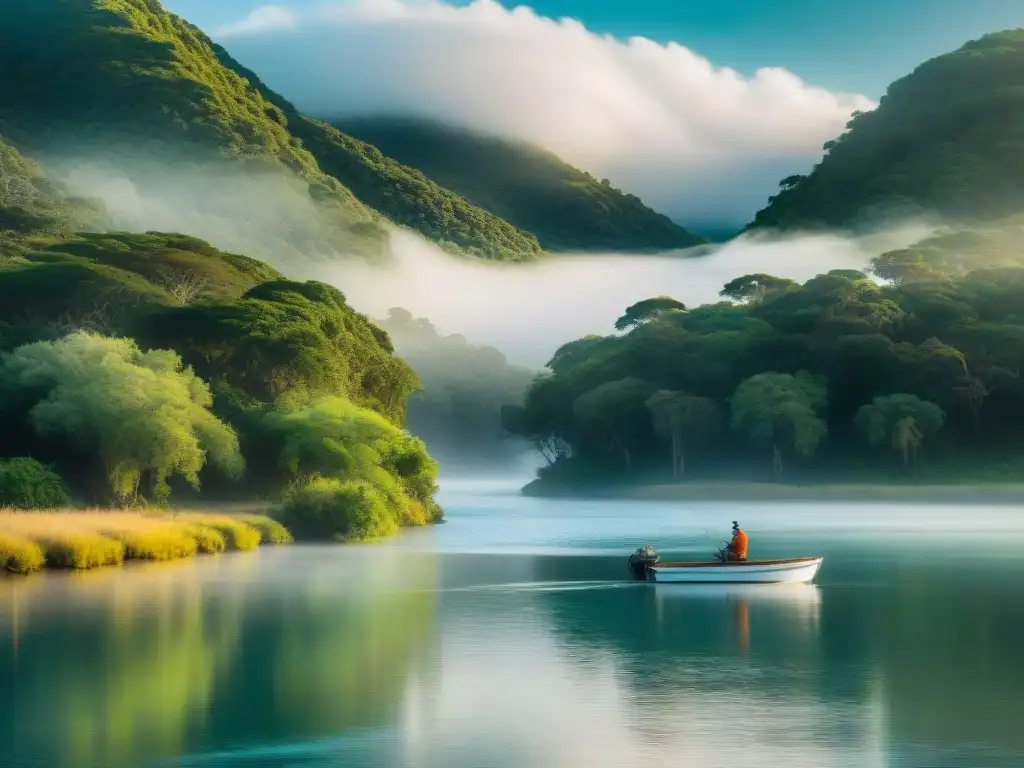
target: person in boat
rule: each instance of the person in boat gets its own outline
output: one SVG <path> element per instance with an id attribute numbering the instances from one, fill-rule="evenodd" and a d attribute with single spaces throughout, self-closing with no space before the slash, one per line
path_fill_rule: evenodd
<path id="1" fill-rule="evenodd" d="M 747 560 L 748 539 L 747 533 L 740 528 L 737 521 L 732 521 L 732 538 L 725 548 L 725 561 L 743 561 Z"/>

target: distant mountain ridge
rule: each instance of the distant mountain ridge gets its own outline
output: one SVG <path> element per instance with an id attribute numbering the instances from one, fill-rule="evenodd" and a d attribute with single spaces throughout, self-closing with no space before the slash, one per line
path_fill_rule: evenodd
<path id="1" fill-rule="evenodd" d="M 156 0 L 37 0 L 32 3 L 0 6 L 0 118 L 17 144 L 30 152 L 65 151 L 69 148 L 88 152 L 104 147 L 128 147 L 152 157 L 167 157 L 168 161 L 215 156 L 230 159 L 256 172 L 272 171 L 299 175 L 308 185 L 310 195 L 326 218 L 321 228 L 330 232 L 336 249 L 372 250 L 386 239 L 385 219 L 411 227 L 443 246 L 491 259 L 518 260 L 533 258 L 543 252 L 535 238 L 355 140 L 348 140 L 326 125 L 306 118 L 234 61 L 197 28 L 164 10 Z"/>
<path id="2" fill-rule="evenodd" d="M 808 176 L 795 175 L 781 181 L 780 190 L 756 216 L 748 228 L 810 228 L 871 226 L 881 220 L 926 216 L 956 221 L 999 218 L 1020 211 L 1024 202 L 1024 53 L 1024 29 L 992 33 L 918 66 L 912 73 L 891 84 L 876 110 L 854 115 L 844 134 L 824 145 L 825 155 Z"/>
<path id="3" fill-rule="evenodd" d="M 386 155 L 419 171 L 474 204 L 534 234 L 544 248 L 551 250 L 602 250 L 637 251 L 687 248 L 705 241 L 649 207 L 636 197 L 569 165 L 553 153 L 528 144 L 492 136 L 436 121 L 410 117 L 330 118 L 334 126 L 377 147 Z"/>

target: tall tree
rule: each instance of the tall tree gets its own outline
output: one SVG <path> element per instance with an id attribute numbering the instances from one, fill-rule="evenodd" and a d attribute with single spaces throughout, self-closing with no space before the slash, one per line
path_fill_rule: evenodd
<path id="1" fill-rule="evenodd" d="M 872 445 L 880 444 L 888 438 L 894 450 L 898 451 L 902 457 L 904 468 L 916 471 L 917 455 L 924 438 L 939 431 L 945 422 L 945 412 L 936 404 L 922 399 L 913 394 L 899 393 L 874 398 L 872 403 L 861 407 L 854 418 L 856 427 Z"/>
<path id="2" fill-rule="evenodd" d="M 707 437 L 714 433 L 722 425 L 721 411 L 711 398 L 695 396 L 682 391 L 658 390 L 646 402 L 646 407 L 650 410 L 655 431 L 661 437 L 671 444 L 672 474 L 674 478 L 680 477 L 685 471 L 685 450 L 688 440 L 700 435 Z"/>
<path id="3" fill-rule="evenodd" d="M 635 327 L 653 319 L 663 312 L 668 311 L 686 311 L 686 305 L 671 297 L 663 295 L 637 302 L 627 307 L 624 313 L 615 321 L 615 330 L 624 331 Z"/>
<path id="4" fill-rule="evenodd" d="M 573 407 L 577 420 L 587 429 L 601 436 L 614 453 L 621 457 L 627 469 L 631 469 L 637 428 L 644 420 L 645 404 L 653 391 L 653 387 L 649 382 L 633 377 L 627 377 L 602 384 L 578 397 Z"/>
<path id="5" fill-rule="evenodd" d="M 731 405 L 732 413 L 731 428 L 755 444 L 772 446 L 773 468 L 777 476 L 783 473 L 783 449 L 791 447 L 799 456 L 811 457 L 827 431 L 826 424 L 819 414 L 827 404 L 827 382 L 825 378 L 801 371 L 795 375 L 771 372 L 758 374 L 743 381 L 733 395 Z"/>

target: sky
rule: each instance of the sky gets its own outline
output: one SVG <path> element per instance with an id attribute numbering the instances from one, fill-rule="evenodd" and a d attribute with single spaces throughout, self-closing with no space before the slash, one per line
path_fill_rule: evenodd
<path id="1" fill-rule="evenodd" d="M 527 5 L 543 15 L 555 18 L 566 16 L 580 20 L 592 31 L 624 37 L 639 35 L 660 42 L 676 41 L 695 50 L 720 65 L 728 65 L 748 74 L 763 66 L 783 66 L 806 80 L 830 89 L 863 93 L 875 99 L 882 95 L 887 84 L 923 61 L 990 31 L 1024 26 L 1024 2 L 1020 0 L 766 0 L 529 0 L 522 3 L 502 1 L 505 6 Z M 244 17 L 266 2 L 250 0 L 165 0 L 164 6 L 211 32 Z M 278 0 L 273 4 L 300 9 L 321 6 L 324 0 Z M 457 0 L 454 4 L 465 5 L 470 0 Z"/>
<path id="2" fill-rule="evenodd" d="M 499 0 L 221 0 L 164 0 L 168 8 L 204 28 L 262 80 L 306 112 L 321 117 L 382 114 L 408 114 L 443 120 L 535 144 L 643 199 L 648 205 L 699 231 L 728 229 L 748 222 L 786 175 L 807 172 L 820 157 L 823 143 L 841 134 L 853 111 L 873 109 L 888 83 L 924 61 L 988 31 L 1024 25 L 1024 0 L 609 0 L 533 0 L 521 6 Z"/>

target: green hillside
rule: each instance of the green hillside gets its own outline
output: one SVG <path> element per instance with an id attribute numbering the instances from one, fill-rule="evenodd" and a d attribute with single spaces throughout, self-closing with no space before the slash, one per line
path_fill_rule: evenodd
<path id="1" fill-rule="evenodd" d="M 344 133 L 326 123 L 301 114 L 292 104 L 266 87 L 255 74 L 241 66 L 221 46 L 213 46 L 223 65 L 242 76 L 285 115 L 292 134 L 302 141 L 326 172 L 343 181 L 363 203 L 386 214 L 393 222 L 413 228 L 451 250 L 462 250 L 487 259 L 518 261 L 536 257 L 542 252 L 537 238 L 482 208 L 467 203 L 466 199 L 423 175 L 420 171 L 406 166 L 384 155 L 379 148 Z"/>
<path id="2" fill-rule="evenodd" d="M 523 259 L 540 252 L 536 239 L 360 144 L 302 116 L 237 65 L 196 28 L 164 10 L 156 0 L 38 0 L 32 3 L 0 4 L 0 122 L 16 144 L 34 155 L 117 153 L 123 150 L 176 163 L 226 156 L 251 173 L 288 172 L 301 176 L 324 218 L 317 226 L 332 248 L 376 252 L 384 242 L 383 215 L 450 247 L 495 259 Z"/>
<path id="3" fill-rule="evenodd" d="M 752 227 L 848 227 L 872 223 L 879 218 L 932 213 L 947 219 L 964 220 L 1002 216 L 1016 212 L 1024 201 L 1024 136 L 1019 128 L 1024 115 L 1024 29 L 994 33 L 922 64 L 913 73 L 893 83 L 875 110 L 854 116 L 843 135 L 825 145 L 825 156 L 809 175 L 789 177 L 781 182 L 781 190 L 756 216 Z"/>
<path id="4" fill-rule="evenodd" d="M 411 118 L 351 118 L 330 121 L 338 128 L 379 148 L 384 154 L 418 170 L 441 185 L 457 192 L 472 203 L 536 235 L 543 247 L 552 250 L 614 250 L 637 251 L 685 248 L 704 241 L 643 204 L 638 197 L 621 191 L 566 163 L 552 153 L 524 143 L 484 135 L 431 121 Z"/>
<path id="5" fill-rule="evenodd" d="M 0 259 L 25 237 L 33 234 L 65 232 L 90 228 L 102 218 L 102 213 L 93 202 L 72 197 L 49 177 L 39 165 L 24 156 L 0 135 Z"/>

